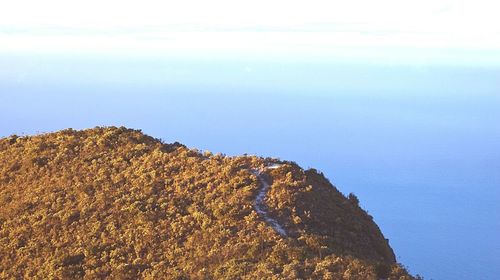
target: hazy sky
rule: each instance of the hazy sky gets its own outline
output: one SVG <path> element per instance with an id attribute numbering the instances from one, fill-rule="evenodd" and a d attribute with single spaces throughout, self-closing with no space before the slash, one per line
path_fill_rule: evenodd
<path id="1" fill-rule="evenodd" d="M 410 60 L 417 62 L 441 61 L 446 63 L 473 62 L 500 65 L 500 2 L 491 0 L 457 1 L 441 0 L 403 1 L 399 0 L 355 1 L 264 1 L 260 0 L 246 1 L 224 0 L 198 1 L 131 1 L 115 0 L 99 1 L 95 0 L 81 1 L 53 0 L 44 1 L 17 0 L 4 2 L 0 6 L 0 51 L 7 52 L 39 51 L 62 52 L 94 52 L 173 53 L 180 52 L 190 54 L 212 52 L 224 54 L 289 55 L 297 54 L 320 55 L 329 54 L 339 57 L 401 61 Z"/>

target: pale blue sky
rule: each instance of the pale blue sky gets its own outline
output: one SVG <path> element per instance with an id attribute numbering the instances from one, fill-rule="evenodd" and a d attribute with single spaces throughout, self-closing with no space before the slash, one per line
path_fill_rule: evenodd
<path id="1" fill-rule="evenodd" d="M 122 1 L 13 0 L 0 3 L 0 136 L 51 131 L 72 127 L 78 129 L 102 125 L 123 125 L 140 129 L 167 142 L 179 141 L 191 147 L 232 154 L 253 153 L 264 156 L 275 156 L 321 170 L 344 192 L 355 192 L 390 241 L 400 261 L 428 279 L 491 279 L 500 274 L 499 214 L 500 116 L 500 4 L 490 0 L 459 1 L 443 0 L 404 1 L 398 0 L 358 1 L 261 1 L 214 0 L 206 1 Z"/>

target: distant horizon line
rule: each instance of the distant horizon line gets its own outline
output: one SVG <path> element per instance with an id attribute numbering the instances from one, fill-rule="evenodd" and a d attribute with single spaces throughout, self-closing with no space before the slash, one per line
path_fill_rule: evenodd
<path id="1" fill-rule="evenodd" d="M 76 28 L 51 29 L 41 28 L 36 30 L 12 28 L 10 32 L 0 26 L 0 54 L 33 54 L 42 53 L 51 54 L 114 55 L 151 56 L 166 57 L 170 56 L 183 57 L 240 57 L 260 59 L 287 59 L 356 62 L 380 63 L 385 64 L 447 65 L 451 66 L 460 65 L 492 66 L 496 67 L 500 66 L 500 36 L 494 38 L 487 44 L 481 41 L 472 41 L 449 34 L 446 39 L 442 33 L 371 32 L 323 31 L 239 31 L 235 30 L 203 31 L 153 31 L 146 31 L 140 28 L 130 30 L 120 29 L 116 30 Z"/>

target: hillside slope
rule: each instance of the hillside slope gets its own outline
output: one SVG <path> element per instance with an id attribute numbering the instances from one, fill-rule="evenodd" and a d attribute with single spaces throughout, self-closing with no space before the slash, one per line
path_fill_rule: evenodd
<path id="1" fill-rule="evenodd" d="M 43 135 L 23 137 L 12 136 L 0 140 L 0 259 L 0 278 L 55 279 L 94 278 L 130 279 L 329 279 L 415 279 L 396 263 L 395 255 L 370 215 L 359 207 L 356 196 L 346 198 L 320 173 L 314 170 L 304 170 L 293 163 L 251 156 L 231 157 L 198 152 L 179 144 L 165 144 L 136 130 L 110 127 L 76 131 L 71 129 Z"/>

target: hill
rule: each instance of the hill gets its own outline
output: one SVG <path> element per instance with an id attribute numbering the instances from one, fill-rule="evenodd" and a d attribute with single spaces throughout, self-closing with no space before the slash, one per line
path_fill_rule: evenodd
<path id="1" fill-rule="evenodd" d="M 168 144 L 135 130 L 113 127 L 77 131 L 70 129 L 42 135 L 22 137 L 12 136 L 0 140 L 0 259 L 0 279 L 94 279 L 98 278 L 129 279 L 415 279 L 396 261 L 393 251 L 370 215 L 360 208 L 354 195 L 344 196 L 320 173 L 314 169 L 304 170 L 292 162 L 253 156 L 228 157 L 190 149 L 179 143 Z"/>

